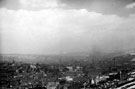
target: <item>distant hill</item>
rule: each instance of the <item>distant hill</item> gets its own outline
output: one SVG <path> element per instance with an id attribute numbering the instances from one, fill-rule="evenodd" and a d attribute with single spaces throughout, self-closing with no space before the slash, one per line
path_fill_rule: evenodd
<path id="1" fill-rule="evenodd" d="M 40 55 L 24 54 L 0 54 L 0 60 L 13 61 L 13 60 L 16 61 L 24 62 L 33 63 L 39 62 L 40 63 L 60 63 L 67 62 L 76 61 L 76 60 L 78 61 L 89 60 L 87 61 L 96 60 L 111 59 L 116 58 L 114 59 L 120 60 L 124 60 L 122 61 L 128 60 L 128 61 L 132 59 L 134 56 L 135 58 L 135 55 L 127 54 L 123 53 L 123 52 L 107 53 L 97 52 L 93 53 L 83 52 L 74 52 L 72 53 L 67 53 L 55 55 Z"/>
<path id="2" fill-rule="evenodd" d="M 74 60 L 80 60 L 85 58 L 87 56 L 82 55 L 84 56 L 80 55 L 73 55 L 75 56 L 71 55 L 36 55 L 22 54 L 1 54 L 0 56 L 0 60 L 12 62 L 13 60 L 16 61 L 21 62 L 34 63 L 38 62 L 41 63 L 55 63 L 66 62 Z"/>

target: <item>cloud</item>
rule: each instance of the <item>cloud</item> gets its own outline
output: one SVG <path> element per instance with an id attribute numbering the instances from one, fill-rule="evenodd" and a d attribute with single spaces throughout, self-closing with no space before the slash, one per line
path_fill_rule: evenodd
<path id="1" fill-rule="evenodd" d="M 130 3 L 132 4 L 129 4 L 125 7 L 129 9 L 135 8 L 135 3 Z"/>
<path id="2" fill-rule="evenodd" d="M 61 1 L 57 0 L 19 0 L 22 7 L 25 8 L 29 8 L 27 9 L 31 8 L 38 9 L 51 8 L 57 8 L 62 7 L 65 5 L 59 2 Z"/>
<path id="3" fill-rule="evenodd" d="M 38 6 L 43 7 L 58 7 L 57 1 L 55 0 L 20 0 L 20 3 L 27 7 L 29 6 L 34 7 L 40 7 Z"/>
<path id="4" fill-rule="evenodd" d="M 135 34 L 134 36 L 135 31 L 135 27 L 134 25 L 135 21 L 135 17 L 134 15 L 127 17 L 120 17 L 116 15 L 105 15 L 101 13 L 91 12 L 90 12 L 85 9 L 75 10 L 77 9 L 69 9 L 51 8 L 45 9 L 38 11 L 32 11 L 20 9 L 21 10 L 11 10 L 3 8 L 1 8 L 0 11 L 0 16 L 1 20 L 0 25 L 0 34 L 2 38 L 2 42 L 1 46 L 3 54 L 4 53 L 26 53 L 43 54 L 47 54 L 51 53 L 51 54 L 63 52 L 72 52 L 89 51 L 93 50 L 93 46 L 97 47 L 101 50 L 106 52 L 110 52 L 122 50 L 125 50 L 133 48 L 135 44 Z"/>
<path id="5" fill-rule="evenodd" d="M 7 8 L 16 10 L 20 9 L 33 10 L 38 10 L 50 8 L 59 8 L 64 7 L 67 5 L 63 3 L 62 4 L 60 0 L 1 0 L 0 3 L 0 9 L 2 7 L 3 8 Z"/>

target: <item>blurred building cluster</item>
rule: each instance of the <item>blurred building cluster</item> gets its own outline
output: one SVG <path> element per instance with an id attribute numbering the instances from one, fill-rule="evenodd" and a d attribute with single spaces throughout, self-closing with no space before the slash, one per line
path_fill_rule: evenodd
<path id="1" fill-rule="evenodd" d="M 59 64 L 50 64 L 28 63 L 18 62 L 12 61 L 14 62 L 7 62 L 5 61 L 0 63 L 0 85 L 1 89 L 124 89 L 132 89 L 129 87 L 134 87 L 135 89 L 135 66 L 128 63 L 124 63 L 124 65 L 116 64 L 115 61 L 110 66 L 102 67 L 109 64 L 109 61 L 108 64 L 106 60 L 105 64 L 103 61 L 102 63 L 100 62 L 97 67 L 93 66 L 98 64 L 91 64 L 82 65 L 81 63 L 75 64 L 65 64 L 67 65 Z M 100 65 L 102 65 L 103 66 L 98 66 Z"/>

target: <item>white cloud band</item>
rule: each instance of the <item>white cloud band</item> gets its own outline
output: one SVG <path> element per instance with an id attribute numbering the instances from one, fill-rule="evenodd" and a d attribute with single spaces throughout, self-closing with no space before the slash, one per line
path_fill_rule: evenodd
<path id="1" fill-rule="evenodd" d="M 123 50 L 128 49 L 134 47 L 135 43 L 135 34 L 134 36 L 135 30 L 134 31 L 135 27 L 134 25 L 135 21 L 135 16 L 127 17 L 128 18 L 121 17 L 114 15 L 104 15 L 100 13 L 92 12 L 88 12 L 88 11 L 84 9 L 80 10 L 71 9 L 67 10 L 63 9 L 46 9 L 38 11 L 18 10 L 16 10 L 18 11 L 5 9 L 3 8 L 4 9 L 0 9 L 0 16 L 1 20 L 0 24 L 2 39 L 2 51 L 5 52 L 11 52 L 30 53 L 56 53 L 62 51 L 70 52 L 73 51 L 87 51 L 91 50 L 93 45 L 95 45 L 106 51 L 113 50 Z"/>

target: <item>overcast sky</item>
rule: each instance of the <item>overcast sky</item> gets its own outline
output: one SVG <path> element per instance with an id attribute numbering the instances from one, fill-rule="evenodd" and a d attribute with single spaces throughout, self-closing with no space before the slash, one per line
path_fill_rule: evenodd
<path id="1" fill-rule="evenodd" d="M 19 53 L 28 54 L 57 54 L 61 53 L 80 52 L 90 52 L 94 50 L 94 49 L 106 52 L 125 51 L 135 49 L 135 0 L 0 0 L 0 47 L 1 53 Z"/>

